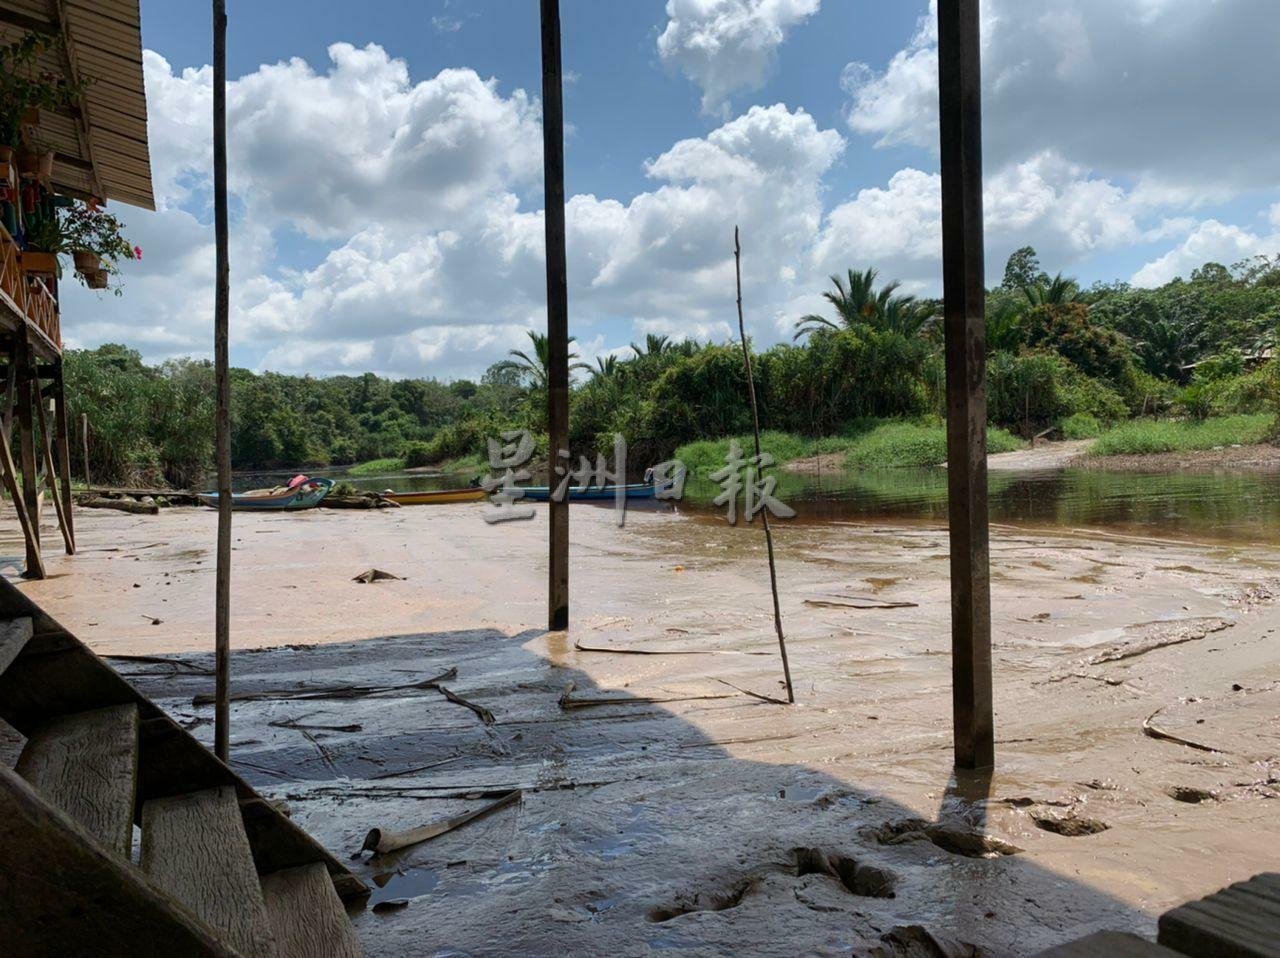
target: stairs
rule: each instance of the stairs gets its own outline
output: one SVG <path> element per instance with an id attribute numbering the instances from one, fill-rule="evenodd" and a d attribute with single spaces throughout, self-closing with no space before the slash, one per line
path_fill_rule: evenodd
<path id="1" fill-rule="evenodd" d="M 361 952 L 342 900 L 366 897 L 368 888 L 327 852 L 7 581 L 0 580 L 0 717 L 28 739 L 14 769 L 0 767 L 0 952 L 13 957 L 50 955 L 207 956 L 253 958 L 358 958 Z M 135 825 L 140 826 L 140 864 L 133 864 Z"/>

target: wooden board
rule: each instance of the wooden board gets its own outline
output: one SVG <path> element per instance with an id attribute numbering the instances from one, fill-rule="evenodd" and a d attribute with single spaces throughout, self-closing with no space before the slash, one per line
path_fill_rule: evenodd
<path id="1" fill-rule="evenodd" d="M 1161 944 L 1195 958 L 1223 957 L 1228 958 L 1280 958 L 1280 873 L 1265 873 L 1245 882 L 1237 883 L 1203 899 L 1177 907 L 1160 917 L 1158 939 Z"/>
<path id="2" fill-rule="evenodd" d="M 142 869 L 149 878 L 223 936 L 230 946 L 249 958 L 270 958 L 275 955 L 274 941 L 249 843 L 244 833 L 234 788 L 224 787 L 146 802 L 142 816 Z"/>
<path id="3" fill-rule="evenodd" d="M 45 799 L 67 813 L 106 848 L 128 859 L 131 853 L 138 752 L 138 709 L 132 705 L 122 705 L 56 719 L 31 736 L 16 766 L 17 773 L 30 783 Z"/>
<path id="4" fill-rule="evenodd" d="M 210 929 L 148 884 L 138 869 L 105 849 L 67 815 L 42 799 L 28 783 L 0 764 L 0 848 L 4 848 L 4 866 L 0 873 L 4 905 L 0 910 L 0 941 L 5 955 L 87 955 L 138 958 L 171 958 L 178 955 L 194 958 L 237 958 L 232 950 L 218 941 Z"/>
<path id="5" fill-rule="evenodd" d="M 324 866 L 318 862 L 308 865 L 276 872 L 262 877 L 262 889 L 268 915 L 275 936 L 278 958 L 360 958 L 362 952 L 353 929 Z"/>
<path id="6" fill-rule="evenodd" d="M 1033 958 L 1181 958 L 1178 953 L 1131 934 L 1104 930 L 1078 940 L 1066 943 L 1036 954 Z"/>
<path id="7" fill-rule="evenodd" d="M 20 617 L 0 622 L 0 674 L 5 671 L 26 645 L 32 635 L 32 620 L 28 617 Z"/>

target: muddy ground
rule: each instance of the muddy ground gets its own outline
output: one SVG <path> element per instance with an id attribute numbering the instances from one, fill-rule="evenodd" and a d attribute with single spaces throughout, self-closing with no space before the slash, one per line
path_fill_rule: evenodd
<path id="1" fill-rule="evenodd" d="M 992 777 L 952 773 L 946 531 L 926 526 L 778 523 L 779 574 L 798 704 L 782 707 L 745 693 L 781 692 L 760 529 L 727 527 L 721 518 L 632 509 L 622 530 L 606 508 L 573 507 L 572 630 L 545 633 L 546 519 L 488 526 L 478 504 L 377 511 L 235 516 L 235 690 L 272 694 L 233 706 L 232 752 L 238 769 L 341 857 L 358 850 L 368 828 L 407 829 L 474 809 L 516 786 L 523 802 L 404 852 L 352 864 L 378 888 L 371 904 L 354 919 L 368 955 L 907 955 L 927 935 L 977 945 L 982 955 L 1025 954 L 1103 927 L 1151 934 L 1163 909 L 1276 865 L 1280 836 L 1280 554 L 1275 550 L 1009 528 L 993 529 L 992 576 L 998 765 Z M 176 664 L 115 660 L 117 666 L 208 742 L 212 709 L 192 706 L 193 695 L 210 690 L 214 512 L 170 509 L 153 518 L 77 510 L 80 556 L 59 559 L 48 538 L 49 580 L 21 587 L 102 654 L 185 653 Z M 322 684 L 404 685 L 448 671 L 453 700 L 432 688 L 336 700 L 294 700 L 281 693 Z M 371 565 L 406 578 L 366 585 L 350 579 Z"/>

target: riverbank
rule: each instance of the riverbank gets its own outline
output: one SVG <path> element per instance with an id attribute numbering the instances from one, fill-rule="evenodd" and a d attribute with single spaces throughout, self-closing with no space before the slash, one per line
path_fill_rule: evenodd
<path id="1" fill-rule="evenodd" d="M 608 508 L 572 507 L 571 632 L 544 633 L 546 562 L 544 507 L 533 521 L 485 524 L 482 504 L 363 513 L 237 514 L 233 559 L 233 687 L 260 691 L 352 682 L 399 686 L 456 667 L 450 691 L 489 712 L 489 719 L 434 693 L 298 702 L 280 698 L 234 706 L 231 749 L 241 771 L 338 854 L 355 851 L 368 827 L 411 828 L 478 807 L 469 794 L 519 785 L 523 803 L 388 860 L 355 863 L 383 897 L 408 899 L 407 907 L 355 918 L 366 954 L 633 953 L 677 947 L 693 955 L 733 952 L 747 939 L 760 954 L 861 954 L 911 924 L 997 954 L 1025 954 L 1106 926 L 1150 934 L 1161 910 L 1271 867 L 1280 827 L 1273 810 L 1280 780 L 1273 718 L 1280 705 L 1280 554 L 1273 548 L 994 527 L 991 548 L 998 768 L 993 779 L 951 779 L 948 546 L 941 524 L 776 523 L 779 577 L 798 705 L 777 707 L 738 690 L 777 695 L 779 673 L 761 532 L 706 515 L 633 508 L 621 529 Z M 103 654 L 188 654 L 185 668 L 116 660 L 146 690 L 208 740 L 210 709 L 192 706 L 192 694 L 210 688 L 215 513 L 177 508 L 146 519 L 76 510 L 79 557 L 47 556 L 51 578 L 19 586 Z M 793 850 L 814 848 L 870 866 L 878 880 L 848 887 Z M 350 579 L 371 565 L 405 578 L 366 585 Z"/>

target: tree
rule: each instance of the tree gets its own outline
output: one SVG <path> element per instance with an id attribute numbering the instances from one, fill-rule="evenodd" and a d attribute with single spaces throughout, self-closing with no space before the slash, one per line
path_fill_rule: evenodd
<path id="1" fill-rule="evenodd" d="M 618 362 L 617 355 L 609 355 L 596 357 L 596 368 L 591 370 L 593 376 L 607 378 L 613 376 L 617 368 Z"/>
<path id="2" fill-rule="evenodd" d="M 1001 288 L 1008 290 L 1018 290 L 1047 283 L 1049 278 L 1040 265 L 1036 251 L 1032 246 L 1024 246 L 1011 254 L 1007 261 Z"/>
<path id="3" fill-rule="evenodd" d="M 835 308 L 836 320 L 814 314 L 806 315 L 796 322 L 794 340 L 819 331 L 846 329 L 862 325 L 884 328 L 878 321 L 883 319 L 901 284 L 895 280 L 876 290 L 875 283 L 879 273 L 875 268 L 869 268 L 863 272 L 847 271 L 847 284 L 837 273 L 829 277 L 835 290 L 823 292 L 824 298 Z M 897 315 L 902 313 L 904 304 L 900 302 L 895 308 Z M 910 297 L 896 297 L 900 300 L 914 300 Z"/>
<path id="4" fill-rule="evenodd" d="M 630 348 L 636 353 L 637 358 L 647 355 L 661 355 L 671 350 L 674 346 L 667 335 L 650 334 L 646 335 L 646 341 L 644 349 L 634 343 L 630 344 Z"/>
<path id="5" fill-rule="evenodd" d="M 495 363 L 490 370 L 515 371 L 525 383 L 539 389 L 546 389 L 548 385 L 550 360 L 548 336 L 530 329 L 527 333 L 533 346 L 532 354 L 519 350 L 511 350 L 508 355 L 512 358 Z M 586 370 L 590 368 L 586 364 L 574 361 L 577 355 L 571 348 L 569 355 L 569 368 L 571 372 L 576 369 Z M 575 342 L 576 337 L 568 337 L 570 345 Z"/>
<path id="6" fill-rule="evenodd" d="M 1086 308 L 1090 305 L 1092 297 L 1083 291 L 1076 280 L 1066 277 L 1060 273 L 1050 280 L 1045 276 L 1045 281 L 1022 287 L 1022 291 L 1030 306 L 1034 307 L 1045 306 L 1058 306 L 1068 304 L 1083 304 Z"/>

